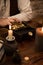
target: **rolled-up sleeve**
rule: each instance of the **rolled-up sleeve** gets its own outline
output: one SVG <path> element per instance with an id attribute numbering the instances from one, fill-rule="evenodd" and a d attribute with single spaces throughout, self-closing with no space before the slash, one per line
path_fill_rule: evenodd
<path id="1" fill-rule="evenodd" d="M 19 19 L 21 21 L 30 21 L 28 20 L 32 19 L 32 10 L 30 4 L 30 0 L 25 0 L 21 1 L 23 0 L 18 0 L 18 8 L 20 11 L 20 13 L 16 15 L 12 16 L 10 16 L 14 18 L 15 17 Z"/>

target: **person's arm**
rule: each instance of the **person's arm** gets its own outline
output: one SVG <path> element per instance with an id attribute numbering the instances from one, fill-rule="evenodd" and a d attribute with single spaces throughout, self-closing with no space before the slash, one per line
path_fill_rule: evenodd
<path id="1" fill-rule="evenodd" d="M 30 0 L 25 0 L 21 1 L 23 0 L 18 0 L 18 7 L 20 11 L 20 13 L 16 15 L 10 17 L 15 19 L 16 18 L 20 21 L 29 21 L 32 17 L 32 12 L 30 4 Z"/>
<path id="2" fill-rule="evenodd" d="M 3 26 L 12 25 L 12 21 L 13 22 L 15 21 L 13 19 L 9 20 L 8 18 L 0 18 L 0 26 L 5 27 Z"/>

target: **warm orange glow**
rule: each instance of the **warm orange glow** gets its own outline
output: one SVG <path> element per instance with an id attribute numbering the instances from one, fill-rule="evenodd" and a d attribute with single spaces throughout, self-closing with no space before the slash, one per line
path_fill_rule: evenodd
<path id="1" fill-rule="evenodd" d="M 42 26 L 42 30 L 43 32 L 43 28 Z"/>
<path id="2" fill-rule="evenodd" d="M 23 60 L 28 61 L 29 59 L 29 57 L 27 56 L 23 58 L 25 59 Z"/>

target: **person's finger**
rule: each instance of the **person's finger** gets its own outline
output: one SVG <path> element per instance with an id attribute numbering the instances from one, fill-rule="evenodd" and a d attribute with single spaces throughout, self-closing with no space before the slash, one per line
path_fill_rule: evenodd
<path id="1" fill-rule="evenodd" d="M 8 17 L 9 21 L 13 23 L 14 22 L 21 23 L 21 21 L 17 18 L 15 18 L 11 17 L 13 18 L 9 18 Z"/>
<path id="2" fill-rule="evenodd" d="M 12 18 L 8 18 L 9 22 L 13 23 L 14 21 L 15 23 L 15 19 Z"/>
<path id="3" fill-rule="evenodd" d="M 11 25 L 13 24 L 9 22 L 8 21 L 6 25 Z"/>
<path id="4" fill-rule="evenodd" d="M 11 21 L 10 19 L 10 22 L 14 22 L 13 18 Z"/>

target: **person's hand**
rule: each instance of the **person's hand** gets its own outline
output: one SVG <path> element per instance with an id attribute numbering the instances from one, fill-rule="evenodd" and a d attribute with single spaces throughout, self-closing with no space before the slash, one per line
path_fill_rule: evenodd
<path id="1" fill-rule="evenodd" d="M 8 18 L 0 18 L 0 26 L 4 26 L 11 25 L 11 23 Z"/>
<path id="2" fill-rule="evenodd" d="M 21 22 L 18 18 L 12 17 L 10 17 L 8 18 L 11 23 L 18 22 L 16 23 L 21 23 Z"/>

